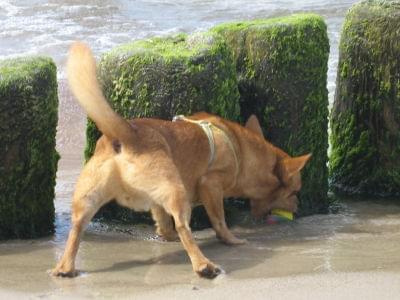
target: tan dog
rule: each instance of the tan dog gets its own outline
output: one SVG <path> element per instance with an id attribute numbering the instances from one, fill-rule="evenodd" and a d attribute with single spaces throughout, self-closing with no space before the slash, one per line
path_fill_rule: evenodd
<path id="1" fill-rule="evenodd" d="M 52 274 L 63 276 L 76 276 L 75 259 L 83 230 L 100 207 L 114 198 L 120 204 L 139 211 L 151 210 L 157 229 L 157 233 L 167 239 L 175 239 L 177 233 L 191 260 L 194 271 L 201 276 L 212 278 L 218 275 L 221 271 L 217 266 L 204 256 L 194 240 L 189 225 L 192 207 L 196 202 L 204 205 L 217 236 L 226 244 L 240 244 L 246 242 L 235 237 L 227 227 L 224 217 L 223 197 L 246 197 L 251 199 L 252 213 L 258 217 L 267 213 L 273 208 L 280 208 L 295 212 L 297 208 L 297 193 L 301 187 L 300 171 L 309 159 L 310 155 L 293 158 L 269 143 L 263 138 L 261 129 L 256 117 L 251 116 L 245 127 L 206 113 L 199 113 L 189 118 L 193 120 L 205 120 L 211 122 L 212 137 L 215 147 L 211 154 L 211 142 L 200 125 L 186 121 L 172 122 L 154 119 L 138 119 L 128 122 L 114 112 L 110 107 L 103 95 L 96 78 L 96 64 L 90 49 L 82 43 L 75 43 L 71 48 L 67 66 L 69 83 L 74 94 L 91 119 L 95 122 L 103 135 L 98 141 L 94 155 L 85 166 L 78 180 L 72 201 L 72 225 L 64 254 Z"/>

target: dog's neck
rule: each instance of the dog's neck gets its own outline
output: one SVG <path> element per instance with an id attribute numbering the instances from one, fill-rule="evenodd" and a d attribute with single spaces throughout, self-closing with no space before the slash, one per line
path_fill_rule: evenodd
<path id="1" fill-rule="evenodd" d="M 234 126 L 233 131 L 237 131 L 240 130 L 241 132 L 235 135 L 238 139 L 238 143 L 240 146 L 241 165 L 236 186 L 231 192 L 233 194 L 228 196 L 242 196 L 251 198 L 268 196 L 270 193 L 280 185 L 280 181 L 278 169 L 279 161 L 289 156 L 284 151 L 274 146 L 268 142 L 262 137 L 247 129 Z"/>

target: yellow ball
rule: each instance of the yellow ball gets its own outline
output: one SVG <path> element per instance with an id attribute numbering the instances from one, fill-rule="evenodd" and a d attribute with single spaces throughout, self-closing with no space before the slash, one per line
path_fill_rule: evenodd
<path id="1" fill-rule="evenodd" d="M 285 210 L 279 209 L 273 209 L 272 211 L 271 209 L 271 214 L 274 215 L 290 220 L 294 220 L 293 213 Z"/>

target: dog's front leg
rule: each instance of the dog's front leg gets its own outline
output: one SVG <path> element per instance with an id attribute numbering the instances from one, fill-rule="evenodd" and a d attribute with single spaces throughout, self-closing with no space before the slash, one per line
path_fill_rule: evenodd
<path id="1" fill-rule="evenodd" d="M 190 218 L 191 212 L 191 207 L 189 203 L 185 197 L 183 193 L 177 192 L 168 203 L 166 207 L 166 211 L 172 215 L 175 222 L 175 226 L 181 241 L 191 260 L 194 271 L 199 275 L 203 277 L 209 278 L 213 278 L 217 276 L 221 273 L 221 269 L 204 256 L 195 241 L 192 235 L 189 225 Z"/>
<path id="2" fill-rule="evenodd" d="M 204 176 L 201 180 L 198 187 L 198 191 L 201 203 L 203 204 L 206 210 L 210 220 L 218 238 L 223 242 L 229 245 L 236 245 L 245 244 L 247 241 L 244 239 L 239 239 L 233 235 L 231 231 L 228 228 L 225 221 L 223 202 L 223 193 L 221 185 L 219 183 L 220 181 L 217 174 L 214 176 L 211 174 L 206 177 Z"/>
<path id="3" fill-rule="evenodd" d="M 159 236 L 168 241 L 175 241 L 179 240 L 178 234 L 177 233 L 174 227 L 174 223 L 172 218 L 164 209 L 164 208 L 158 205 L 156 205 L 151 208 L 152 217 L 156 224 L 156 232 Z"/>

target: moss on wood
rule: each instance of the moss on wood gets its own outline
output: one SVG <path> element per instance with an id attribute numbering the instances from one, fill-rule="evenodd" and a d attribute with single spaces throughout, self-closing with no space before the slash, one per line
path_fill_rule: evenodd
<path id="1" fill-rule="evenodd" d="M 339 62 L 336 94 L 331 119 L 332 136 L 331 134 L 332 153 L 330 159 L 330 174 L 332 185 L 335 191 L 348 194 L 360 194 L 390 196 L 400 194 L 400 44 L 400 1 L 362 1 L 353 6 L 349 11 L 344 22 L 340 44 Z"/>
<path id="2" fill-rule="evenodd" d="M 327 130 L 328 117 L 327 76 L 327 64 L 329 52 L 329 44 L 326 27 L 322 18 L 313 14 L 299 14 L 281 18 L 221 24 L 211 30 L 223 35 L 232 50 L 236 63 L 240 97 L 241 119 L 245 120 L 252 114 L 256 114 L 260 121 L 267 139 L 293 156 L 313 152 L 313 157 L 303 172 L 303 186 L 300 198 L 300 214 L 304 215 L 327 211 L 329 203 L 327 196 L 328 183 L 327 156 L 328 141 Z"/>
<path id="3" fill-rule="evenodd" d="M 56 66 L 50 58 L 36 57 L 38 58 L 24 58 L 0 61 L 0 203 L 0 239 L 19 238 L 31 238 L 46 235 L 53 232 L 54 212 L 54 191 L 57 163 L 59 156 L 55 149 L 55 140 L 57 121 L 58 98 L 57 93 Z"/>

